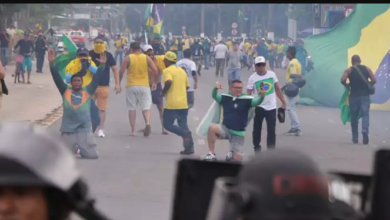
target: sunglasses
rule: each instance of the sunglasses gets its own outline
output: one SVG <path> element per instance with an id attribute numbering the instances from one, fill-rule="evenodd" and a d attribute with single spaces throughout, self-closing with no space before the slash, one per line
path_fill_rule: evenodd
<path id="1" fill-rule="evenodd" d="M 263 67 L 267 64 L 263 63 L 259 63 L 259 64 L 254 65 L 257 67 Z"/>

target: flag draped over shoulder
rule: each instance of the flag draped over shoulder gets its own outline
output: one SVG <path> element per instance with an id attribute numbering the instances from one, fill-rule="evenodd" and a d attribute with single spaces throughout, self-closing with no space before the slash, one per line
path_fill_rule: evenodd
<path id="1" fill-rule="evenodd" d="M 198 136 L 203 137 L 207 137 L 207 135 L 210 124 L 222 124 L 223 120 L 223 108 L 221 105 L 214 101 L 210 107 L 209 108 L 206 114 L 201 121 L 197 128 L 196 133 Z M 254 107 L 249 110 L 247 126 L 249 124 L 253 117 L 255 108 Z"/>

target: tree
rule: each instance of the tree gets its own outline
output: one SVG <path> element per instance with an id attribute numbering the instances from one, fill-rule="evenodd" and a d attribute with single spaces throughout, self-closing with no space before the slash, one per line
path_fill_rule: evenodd
<path id="1" fill-rule="evenodd" d="M 296 20 L 300 27 L 306 27 L 311 26 L 313 22 L 312 15 L 312 4 L 290 4 L 288 8 L 287 6 L 286 15 L 291 19 Z"/>

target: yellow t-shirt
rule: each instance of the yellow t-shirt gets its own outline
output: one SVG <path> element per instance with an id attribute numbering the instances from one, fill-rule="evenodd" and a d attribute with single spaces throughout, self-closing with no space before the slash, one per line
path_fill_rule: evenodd
<path id="1" fill-rule="evenodd" d="M 148 71 L 147 56 L 144 54 L 131 54 L 129 55 L 130 63 L 127 73 L 127 81 L 126 88 L 127 88 L 131 86 L 144 86 L 149 88 L 149 78 Z"/>
<path id="2" fill-rule="evenodd" d="M 178 45 L 177 47 L 178 41 L 176 40 L 173 45 L 170 46 L 170 51 L 177 51 L 178 49 Z"/>
<path id="3" fill-rule="evenodd" d="M 115 46 L 117 51 L 122 51 L 123 42 L 122 39 L 117 40 L 115 42 Z"/>
<path id="4" fill-rule="evenodd" d="M 283 44 L 279 44 L 277 47 L 277 53 L 279 54 L 283 53 L 283 49 L 284 45 Z"/>
<path id="5" fill-rule="evenodd" d="M 246 53 L 249 54 L 250 54 L 251 50 L 251 44 L 248 42 L 246 42 L 245 45 Z"/>
<path id="6" fill-rule="evenodd" d="M 164 55 L 159 55 L 155 56 L 157 63 L 156 62 L 157 70 L 158 68 L 160 74 L 162 74 L 164 69 L 166 68 L 164 62 Z"/>
<path id="7" fill-rule="evenodd" d="M 167 109 L 186 109 L 188 108 L 187 97 L 187 87 L 189 87 L 189 83 L 186 72 L 181 68 L 176 66 L 177 65 L 172 65 L 163 70 L 163 83 L 164 83 L 169 80 L 173 81 L 172 82 L 171 86 L 166 95 L 166 99 L 164 108 Z"/>
<path id="8" fill-rule="evenodd" d="M 299 61 L 295 58 L 291 60 L 290 61 L 288 65 L 286 77 L 286 80 L 290 80 L 290 75 L 293 74 L 297 74 L 301 75 L 301 65 Z"/>
<path id="9" fill-rule="evenodd" d="M 183 43 L 183 49 L 182 47 L 183 51 L 186 49 L 188 49 L 190 44 L 189 45 L 189 40 L 187 39 L 185 39 Z"/>
<path id="10" fill-rule="evenodd" d="M 233 42 L 229 41 L 226 43 L 229 50 L 230 50 L 234 49 L 232 47 L 232 43 Z"/>

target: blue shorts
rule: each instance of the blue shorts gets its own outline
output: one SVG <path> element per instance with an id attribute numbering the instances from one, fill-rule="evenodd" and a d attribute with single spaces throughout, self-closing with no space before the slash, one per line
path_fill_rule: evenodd
<path id="1" fill-rule="evenodd" d="M 23 60 L 22 65 L 22 72 L 26 72 L 26 68 L 27 66 L 27 71 L 30 72 L 32 71 L 32 59 L 30 55 L 29 57 L 25 57 Z"/>

